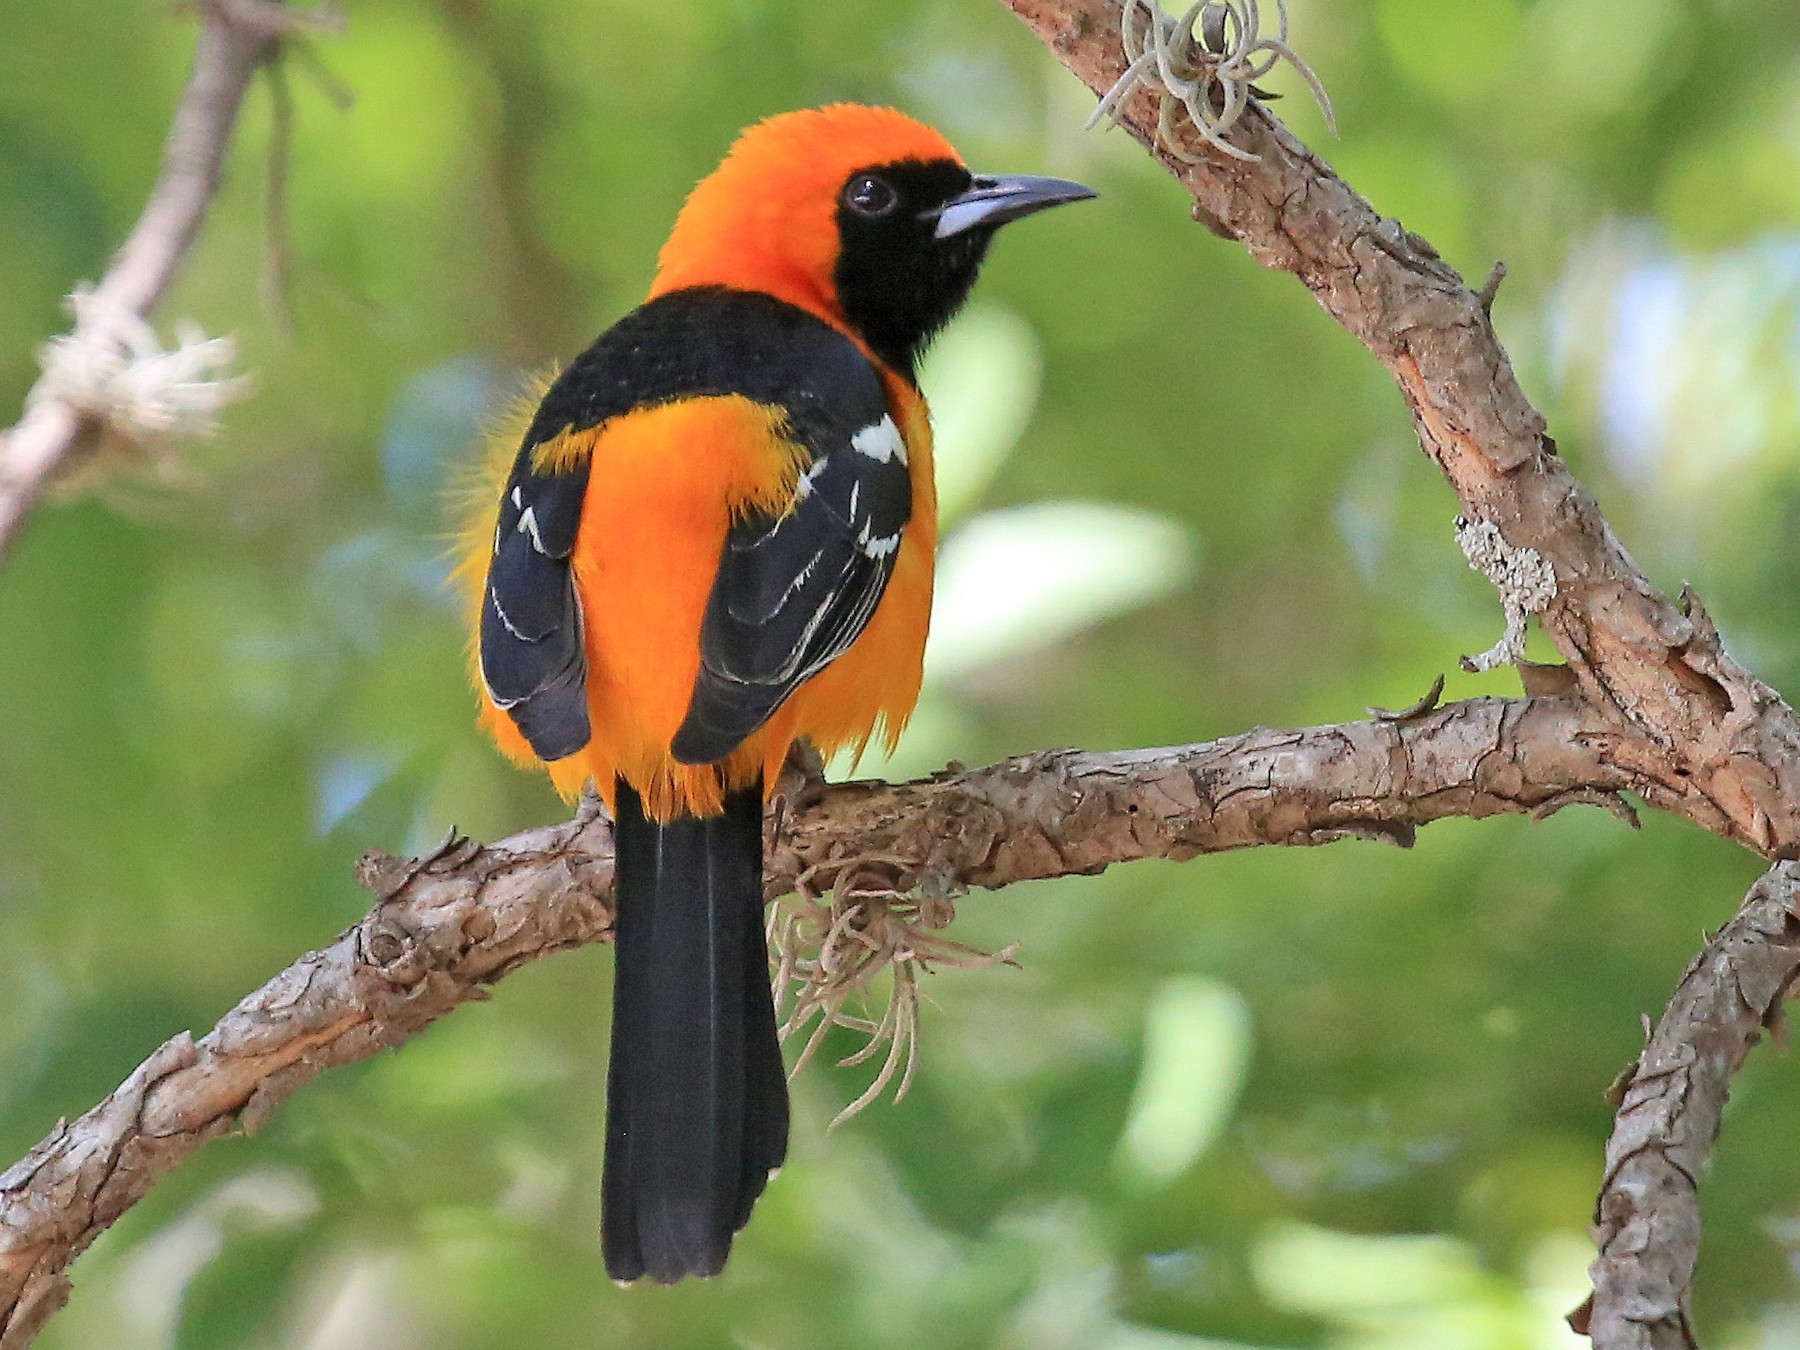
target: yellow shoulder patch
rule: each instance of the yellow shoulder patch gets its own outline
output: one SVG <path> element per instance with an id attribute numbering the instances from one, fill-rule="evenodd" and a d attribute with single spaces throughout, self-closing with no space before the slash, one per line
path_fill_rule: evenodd
<path id="1" fill-rule="evenodd" d="M 591 456 L 596 441 L 605 423 L 579 430 L 566 429 L 532 448 L 532 471 L 540 475 L 548 475 L 564 472 L 576 467 Z"/>

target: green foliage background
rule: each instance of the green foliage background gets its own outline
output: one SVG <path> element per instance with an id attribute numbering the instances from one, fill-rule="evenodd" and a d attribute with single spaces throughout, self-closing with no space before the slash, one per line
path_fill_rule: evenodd
<path id="1" fill-rule="evenodd" d="M 316 49 L 357 101 L 341 111 L 293 60 L 299 119 L 292 174 L 293 332 L 283 338 L 260 291 L 269 100 L 253 96 L 219 207 L 166 314 L 237 335 L 257 390 L 167 486 L 136 475 L 43 511 L 0 577 L 0 1161 L 94 1102 L 164 1037 L 208 1025 L 242 993 L 364 912 L 349 866 L 363 848 L 415 849 L 455 826 L 488 838 L 558 815 L 554 796 L 498 759 L 473 730 L 456 617 L 440 591 L 444 483 L 520 374 L 567 357 L 638 298 L 681 196 L 748 120 L 836 98 L 891 101 L 943 126 L 976 166 L 1082 177 L 1105 196 L 1004 235 L 969 320 L 932 373 L 963 494 L 959 599 L 904 770 L 1058 745 L 1129 747 L 1345 718 L 1410 701 L 1446 669 L 1452 696 L 1514 692 L 1512 679 L 1453 673 L 1497 634 L 1498 605 L 1452 542 L 1453 500 L 1414 447 L 1404 407 L 1383 373 L 1300 289 L 1190 223 L 1183 194 L 1124 138 L 1080 131 L 1091 99 L 992 1 L 353 0 L 347 34 Z M 613 1289 L 595 1253 L 609 955 L 592 949 L 527 969 L 400 1052 L 311 1085 L 256 1139 L 215 1145 L 161 1186 L 88 1255 L 45 1347 L 988 1346 L 1481 1350 L 1569 1345 L 1612 1079 L 1708 926 L 1721 922 L 1758 870 L 1754 860 L 1680 823 L 1572 810 L 1540 825 L 1509 819 L 1435 825 L 1409 854 L 1362 844 L 1228 856 L 969 897 L 955 934 L 991 946 L 1019 940 L 1024 969 L 935 975 L 916 1090 L 823 1137 L 867 1073 L 820 1066 L 799 1081 L 793 1156 L 719 1281 L 670 1291 Z M 1303 95 L 1280 110 L 1363 191 L 1473 276 L 1508 261 L 1496 319 L 1561 445 L 1653 579 L 1697 584 L 1735 649 L 1778 688 L 1800 689 L 1800 11 L 1788 0 L 1294 0 L 1295 40 L 1332 89 L 1344 135 L 1330 141 Z M 193 39 L 163 0 L 10 0 L 0 41 L 0 408 L 17 408 L 70 285 L 98 274 L 144 200 Z M 1699 1313 L 1716 1346 L 1800 1347 L 1800 1073 L 1766 1052 L 1742 1076 L 1710 1180 Z M 1036 580 L 1058 563 L 1079 600 L 1050 605 Z"/>

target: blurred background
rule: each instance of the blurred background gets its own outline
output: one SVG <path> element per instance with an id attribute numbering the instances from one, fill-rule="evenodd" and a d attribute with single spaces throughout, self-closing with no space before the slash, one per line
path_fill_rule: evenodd
<path id="1" fill-rule="evenodd" d="M 362 849 L 417 850 L 455 827 L 487 839 L 560 816 L 562 804 L 479 739 L 444 574 L 445 488 L 465 471 L 480 424 L 533 372 L 571 355 L 640 297 L 672 213 L 745 122 L 838 98 L 891 102 L 940 125 L 979 168 L 1079 177 L 1105 196 L 1005 233 L 970 308 L 930 363 L 950 524 L 927 699 L 890 775 L 1053 746 L 1132 747 L 1334 720 L 1412 701 L 1444 670 L 1451 696 L 1518 692 L 1513 677 L 1455 671 L 1499 633 L 1499 605 L 1453 543 L 1454 501 L 1419 451 L 1386 375 L 1302 290 L 1189 222 L 1185 195 L 1122 135 L 1081 130 L 1093 99 L 993 0 L 351 0 L 348 32 L 313 47 L 351 107 L 292 58 L 291 325 L 267 301 L 262 194 L 272 130 L 268 90 L 253 91 L 222 198 L 163 315 L 236 335 L 256 390 L 171 478 L 132 473 L 43 508 L 0 578 L 0 1163 L 92 1104 L 168 1035 L 206 1027 L 244 992 L 366 911 L 349 869 Z M 965 899 L 953 936 L 993 948 L 1017 940 L 1023 968 L 935 974 L 914 1092 L 822 1133 L 871 1074 L 818 1061 L 798 1082 L 793 1154 L 718 1282 L 620 1293 L 603 1278 L 595 1243 L 610 955 L 597 947 L 527 968 L 402 1050 L 310 1085 L 255 1140 L 216 1143 L 159 1187 L 75 1267 L 75 1299 L 40 1342 L 52 1348 L 743 1346 L 1480 1350 L 1569 1346 L 1608 1111 L 1602 1097 L 1708 928 L 1724 920 L 1759 870 L 1754 859 L 1681 823 L 1649 815 L 1642 833 L 1580 808 L 1535 825 L 1515 818 L 1433 825 L 1410 854 L 1358 843 L 1139 866 Z M 1800 9 L 1785 0 L 1293 0 L 1294 38 L 1336 99 L 1335 141 L 1290 72 L 1271 75 L 1284 117 L 1365 193 L 1475 279 L 1508 262 L 1496 323 L 1562 448 L 1659 585 L 1696 584 L 1739 657 L 1791 693 L 1800 683 Z M 166 0 L 9 0 L 0 59 L 0 417 L 11 420 L 74 282 L 96 277 L 142 206 L 195 37 Z M 1698 1312 L 1710 1346 L 1800 1347 L 1800 1070 L 1763 1050 L 1739 1079 L 1711 1178 Z"/>

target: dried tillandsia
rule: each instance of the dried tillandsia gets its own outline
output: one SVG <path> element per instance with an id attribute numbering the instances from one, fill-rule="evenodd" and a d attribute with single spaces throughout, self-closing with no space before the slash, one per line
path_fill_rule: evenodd
<path id="1" fill-rule="evenodd" d="M 798 878 L 794 896 L 772 907 L 768 929 L 770 946 L 776 957 L 775 996 L 782 1040 L 811 1029 L 791 1074 L 796 1076 L 814 1056 L 832 1025 L 848 1027 L 868 1036 L 865 1046 L 838 1062 L 844 1067 L 865 1063 L 888 1047 L 879 1072 L 866 1090 L 833 1118 L 831 1129 L 868 1107 L 898 1078 L 894 1100 L 902 1100 L 911 1085 L 918 1058 L 920 976 L 938 965 L 977 969 L 1015 961 L 1017 943 L 992 954 L 942 936 L 956 913 L 952 900 L 904 893 L 894 885 L 905 860 L 878 854 L 815 865 Z M 878 997 L 876 984 L 885 970 L 891 982 L 880 1018 L 857 1016 L 845 1007 L 854 994 L 868 1001 Z"/>
<path id="2" fill-rule="evenodd" d="M 1288 17 L 1284 0 L 1276 0 L 1278 23 L 1274 36 L 1261 32 L 1259 0 L 1199 0 L 1179 18 L 1172 17 L 1154 0 L 1126 0 L 1121 15 L 1121 39 L 1128 66 L 1104 95 L 1087 125 L 1091 128 L 1106 119 L 1116 121 L 1120 105 L 1140 85 L 1149 84 L 1159 91 L 1158 140 L 1167 151 L 1185 162 L 1198 163 L 1201 157 L 1185 150 L 1174 136 L 1176 108 L 1185 108 L 1192 126 L 1204 141 L 1236 159 L 1255 162 L 1258 156 L 1231 145 L 1224 138 L 1253 98 L 1269 97 L 1254 86 L 1281 61 L 1287 61 L 1308 85 L 1331 131 L 1337 132 L 1333 110 L 1321 80 L 1288 42 Z"/>

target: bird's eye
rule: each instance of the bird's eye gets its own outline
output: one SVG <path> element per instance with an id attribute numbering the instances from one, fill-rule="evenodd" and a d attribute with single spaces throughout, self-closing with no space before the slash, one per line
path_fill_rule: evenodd
<path id="1" fill-rule="evenodd" d="M 874 218 L 890 215 L 899 204 L 899 195 L 887 181 L 874 175 L 859 175 L 851 180 L 844 190 L 843 199 L 846 206 L 858 215 Z"/>

